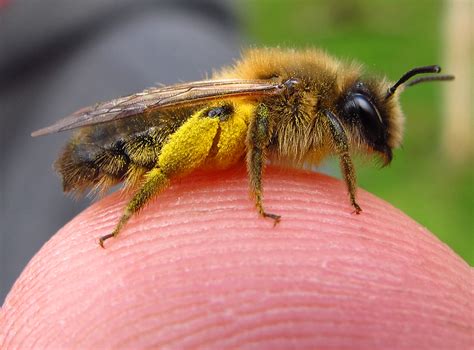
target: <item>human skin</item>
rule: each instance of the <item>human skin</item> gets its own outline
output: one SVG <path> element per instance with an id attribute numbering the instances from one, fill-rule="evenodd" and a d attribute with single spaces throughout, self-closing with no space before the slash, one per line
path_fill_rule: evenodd
<path id="1" fill-rule="evenodd" d="M 343 182 L 324 175 L 269 167 L 264 176 L 266 210 L 283 216 L 281 222 L 274 227 L 272 220 L 260 218 L 248 196 L 245 168 L 238 167 L 227 171 L 193 174 L 177 181 L 128 223 L 118 238 L 106 241 L 104 250 L 97 245 L 97 238 L 113 230 L 129 195 L 115 193 L 94 204 L 63 227 L 42 248 L 30 262 L 12 288 L 0 312 L 0 349 L 31 348 L 216 348 L 281 349 L 285 348 L 354 349 L 474 349 L 473 334 L 474 271 L 449 248 L 423 227 L 389 204 L 362 190 L 357 193 L 363 212 L 359 215 L 353 214 Z"/>

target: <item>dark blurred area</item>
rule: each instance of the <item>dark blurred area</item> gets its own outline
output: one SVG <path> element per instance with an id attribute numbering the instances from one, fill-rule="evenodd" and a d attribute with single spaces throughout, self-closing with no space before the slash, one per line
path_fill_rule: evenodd
<path id="1" fill-rule="evenodd" d="M 37 1 L 15 0 L 4 3 L 0 8 L 0 109 L 1 120 L 0 159 L 2 166 L 1 176 L 0 297 L 2 302 L 14 281 L 31 257 L 55 232 L 75 215 L 90 204 L 90 199 L 76 201 L 63 195 L 60 180 L 54 174 L 51 166 L 69 133 L 33 139 L 30 135 L 32 131 L 48 125 L 81 107 L 142 90 L 158 83 L 166 84 L 201 79 L 214 68 L 230 62 L 239 55 L 241 43 L 231 4 L 225 1 L 107 0 L 47 0 Z"/>

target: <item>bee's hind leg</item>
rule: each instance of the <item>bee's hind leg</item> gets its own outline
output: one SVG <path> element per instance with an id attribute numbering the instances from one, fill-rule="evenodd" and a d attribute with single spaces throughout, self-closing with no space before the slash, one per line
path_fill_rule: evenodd
<path id="1" fill-rule="evenodd" d="M 349 152 L 349 145 L 347 137 L 343 128 L 337 116 L 327 109 L 324 113 L 329 121 L 329 125 L 336 150 L 339 156 L 340 162 L 340 167 L 349 193 L 351 204 L 355 209 L 355 213 L 359 214 L 362 210 L 356 201 L 356 191 L 357 187 L 356 182 L 356 176 L 355 171 Z"/>
<path id="2" fill-rule="evenodd" d="M 99 242 L 100 246 L 103 248 L 106 240 L 117 236 L 123 227 L 131 217 L 136 213 L 154 196 L 169 186 L 169 178 L 158 168 L 154 168 L 145 174 L 145 181 L 143 185 L 128 203 L 118 223 L 112 233 L 100 237 Z"/>
<path id="3" fill-rule="evenodd" d="M 198 168 L 203 164 L 211 149 L 215 139 L 219 125 L 218 118 L 209 117 L 203 114 L 208 109 L 204 109 L 197 112 L 192 116 L 175 132 L 170 135 L 165 145 L 161 148 L 160 153 L 155 167 L 144 175 L 144 183 L 127 205 L 123 214 L 113 232 L 100 238 L 99 243 L 102 247 L 105 240 L 117 236 L 128 220 L 150 200 L 169 186 L 170 179 L 190 172 Z"/>
<path id="4" fill-rule="evenodd" d="M 247 143 L 247 168 L 250 184 L 250 192 L 255 199 L 256 207 L 260 215 L 273 219 L 275 225 L 279 222 L 281 217 L 278 215 L 266 212 L 263 207 L 263 193 L 262 178 L 266 157 L 266 150 L 270 142 L 271 132 L 270 121 L 268 117 L 268 107 L 261 103 L 257 108 L 255 117 L 251 122 L 247 136 L 246 145 Z"/>

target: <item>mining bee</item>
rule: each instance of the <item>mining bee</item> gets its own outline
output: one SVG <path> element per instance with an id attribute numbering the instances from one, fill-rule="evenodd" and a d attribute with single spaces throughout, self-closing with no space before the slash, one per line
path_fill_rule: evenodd
<path id="1" fill-rule="evenodd" d="M 413 76 L 423 73 L 440 73 L 440 67 L 435 65 L 416 68 L 408 71 L 394 84 L 383 79 L 363 75 L 361 67 L 354 63 L 344 63 L 319 50 L 309 49 L 301 51 L 288 49 L 266 48 L 248 50 L 232 67 L 226 67 L 215 73 L 212 79 L 147 89 L 141 92 L 84 108 L 48 127 L 34 132 L 31 136 L 36 136 L 78 128 L 54 165 L 62 178 L 64 191 L 82 194 L 87 190 L 104 191 L 123 181 L 125 188 L 132 188 L 135 192 L 112 233 L 103 236 L 98 240 L 102 248 L 105 240 L 117 236 L 129 219 L 156 195 L 168 187 L 171 179 L 184 176 L 197 169 L 225 169 L 239 162 L 246 162 L 251 192 L 259 215 L 279 221 L 281 217 L 264 210 L 262 176 L 267 161 L 297 166 L 317 164 L 323 159 L 332 155 L 339 157 L 341 170 L 355 214 L 362 210 L 356 200 L 356 175 L 351 157 L 353 153 L 378 155 L 386 165 L 392 161 L 392 150 L 401 144 L 403 131 L 404 117 L 399 104 L 399 95 L 403 87 L 412 86 L 421 82 L 454 79 L 452 75 L 429 75 L 410 80 Z"/>

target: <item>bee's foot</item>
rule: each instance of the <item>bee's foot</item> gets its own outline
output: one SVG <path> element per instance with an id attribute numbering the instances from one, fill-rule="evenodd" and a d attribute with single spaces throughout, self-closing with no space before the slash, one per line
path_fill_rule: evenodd
<path id="1" fill-rule="evenodd" d="M 113 237 L 116 236 L 112 233 L 113 234 L 108 234 L 101 237 L 100 237 L 98 242 L 101 247 L 105 249 L 104 242 L 108 239 Z"/>
<path id="2" fill-rule="evenodd" d="M 353 212 L 354 213 L 358 215 L 362 210 L 360 206 L 355 202 L 352 203 L 352 204 L 355 209 Z"/>
<path id="3" fill-rule="evenodd" d="M 270 218 L 274 220 L 274 226 L 275 226 L 280 222 L 281 216 L 279 215 L 263 212 L 263 214 L 262 214 L 264 218 Z"/>

